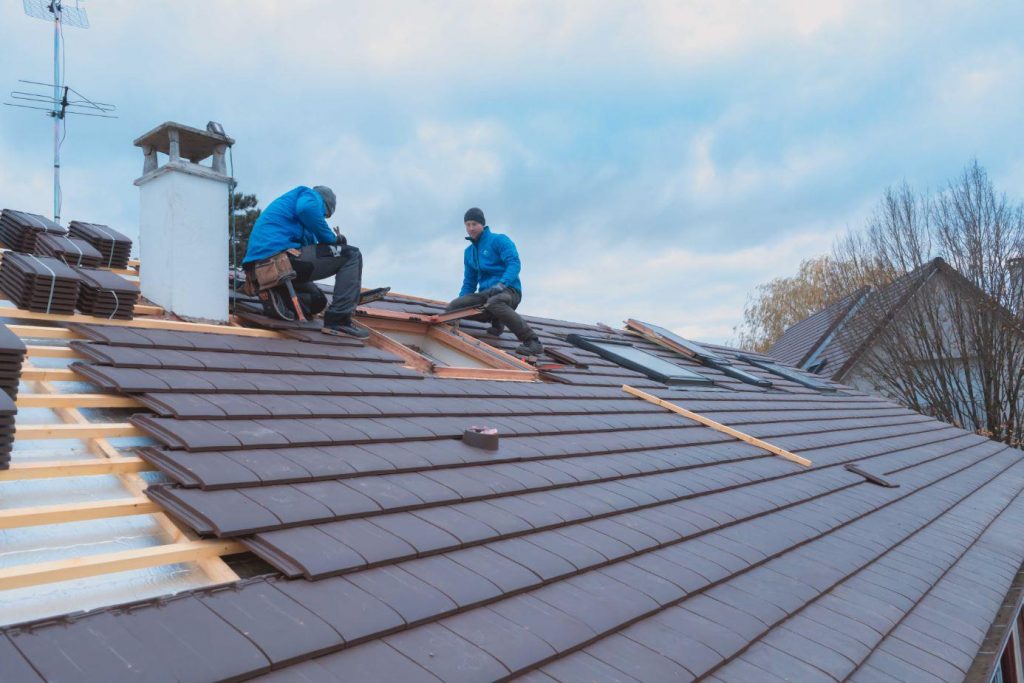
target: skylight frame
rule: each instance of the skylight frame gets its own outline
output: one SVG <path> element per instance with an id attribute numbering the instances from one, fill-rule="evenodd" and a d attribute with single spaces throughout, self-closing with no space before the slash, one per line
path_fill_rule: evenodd
<path id="1" fill-rule="evenodd" d="M 432 324 L 412 317 L 400 319 L 392 315 L 378 316 L 366 313 L 369 309 L 361 309 L 355 317 L 359 323 L 369 328 L 371 335 L 367 342 L 403 358 L 408 366 L 425 374 L 443 378 L 458 379 L 479 379 L 517 381 L 538 381 L 539 376 L 536 368 L 523 361 L 460 331 L 447 324 Z M 478 366 L 445 365 L 440 359 L 433 359 L 409 346 L 389 333 L 395 332 L 421 335 L 447 347 L 452 351 L 474 361 Z"/>
<path id="2" fill-rule="evenodd" d="M 767 389 L 772 387 L 773 383 L 769 380 L 752 374 L 740 368 L 735 367 L 730 360 L 674 333 L 660 326 L 630 319 L 625 323 L 636 332 L 650 341 L 670 350 L 690 357 L 708 367 L 715 369 L 732 378 L 751 385 Z"/>
<path id="3" fill-rule="evenodd" d="M 642 349 L 627 341 L 571 333 L 565 338 L 568 342 L 578 347 L 592 352 L 625 368 L 641 373 L 654 380 L 670 386 L 714 386 L 714 381 L 692 370 L 682 367 Z M 651 364 L 646 365 L 621 353 L 616 353 L 615 347 L 629 348 L 633 355 L 639 354 L 651 358 Z M 674 369 L 671 375 L 654 368 L 669 366 Z"/>
<path id="4" fill-rule="evenodd" d="M 806 376 L 798 370 L 774 362 L 756 358 L 744 354 L 739 356 L 740 359 L 766 371 L 794 382 L 808 388 L 827 393 L 836 393 L 837 389 L 821 380 L 814 379 Z"/>

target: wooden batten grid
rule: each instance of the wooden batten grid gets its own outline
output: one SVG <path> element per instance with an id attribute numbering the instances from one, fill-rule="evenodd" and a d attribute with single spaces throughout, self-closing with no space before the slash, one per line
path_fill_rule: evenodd
<path id="1" fill-rule="evenodd" d="M 733 437 L 790 461 L 806 467 L 812 466 L 812 461 L 762 440 L 734 429 L 704 416 L 686 409 L 628 385 L 623 385 L 623 390 L 632 395 L 688 418 L 710 428 Z"/>
<path id="2" fill-rule="evenodd" d="M 83 381 L 83 377 L 70 368 L 44 368 L 25 361 L 20 379 L 34 384 L 35 392 L 20 395 L 16 404 L 22 408 L 50 408 L 62 423 L 43 425 L 16 425 L 16 439 L 81 439 L 94 459 L 15 463 L 6 471 L 0 472 L 0 482 L 52 478 L 103 475 L 116 475 L 127 491 L 127 497 L 111 500 L 0 510 L 0 529 L 16 528 L 140 514 L 150 514 L 169 538 L 169 543 L 151 547 L 17 566 L 0 570 L 0 590 L 10 589 L 182 562 L 196 562 L 212 583 L 233 582 L 239 578 L 221 557 L 246 551 L 237 541 L 202 540 L 168 516 L 159 505 L 144 494 L 147 484 L 139 473 L 153 468 L 140 458 L 122 454 L 108 439 L 143 434 L 131 423 L 91 423 L 80 411 L 86 408 L 139 408 L 136 398 L 102 393 L 71 394 L 57 392 L 54 381 Z M 402 357 L 407 366 L 442 377 L 525 381 L 536 380 L 539 374 L 532 366 L 442 323 L 479 313 L 473 309 L 449 314 L 418 316 L 374 309 L 359 318 L 373 318 L 368 343 Z M 7 328 L 25 339 L 42 339 L 66 342 L 82 337 L 65 326 L 71 323 L 105 324 L 138 329 L 173 330 L 277 339 L 286 338 L 277 331 L 255 328 L 195 323 L 162 317 L 138 317 L 132 320 L 108 320 L 81 314 L 49 314 L 2 306 L 0 318 L 18 321 Z M 385 335 L 387 329 L 426 333 L 488 366 L 484 368 L 442 367 Z M 66 345 L 31 345 L 26 346 L 28 358 L 76 359 L 81 356 Z M 139 315 L 162 316 L 165 312 L 158 307 L 140 303 L 135 310 Z M 126 274 L 137 275 L 138 264 L 131 264 Z"/>
<path id="3" fill-rule="evenodd" d="M 106 475 L 117 476 L 127 492 L 127 497 L 81 503 L 28 507 L 0 510 L 0 530 L 142 514 L 151 515 L 170 541 L 162 545 L 18 566 L 0 569 L 0 590 L 4 590 L 176 563 L 195 562 L 213 584 L 237 581 L 239 577 L 221 557 L 246 551 L 237 541 L 203 540 L 171 519 L 156 502 L 144 495 L 147 484 L 139 473 L 154 469 L 139 457 L 122 454 L 108 439 L 144 434 L 132 424 L 90 422 L 80 410 L 88 408 L 131 408 L 141 406 L 134 397 L 99 393 L 75 394 L 57 392 L 54 381 L 80 381 L 84 378 L 66 368 L 41 368 L 24 363 L 21 379 L 34 384 L 34 393 L 20 393 L 16 404 L 21 408 L 50 408 L 62 423 L 38 425 L 16 425 L 15 439 L 80 439 L 95 458 L 11 463 L 9 470 L 0 471 L 0 482 L 49 478 Z M 280 337 L 274 332 L 158 319 L 105 321 L 87 316 L 46 315 L 5 308 L 0 311 L 0 317 L 45 321 L 59 325 L 71 322 L 88 322 L 154 329 L 176 329 L 264 337 Z M 80 336 L 65 328 L 30 325 L 8 325 L 11 330 L 25 339 L 76 340 Z M 72 359 L 78 356 L 67 346 L 28 346 L 28 356 Z"/>

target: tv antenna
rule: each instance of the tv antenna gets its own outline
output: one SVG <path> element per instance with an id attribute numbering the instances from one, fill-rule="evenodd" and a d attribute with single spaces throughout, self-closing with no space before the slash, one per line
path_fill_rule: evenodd
<path id="1" fill-rule="evenodd" d="M 24 11 L 28 16 L 54 22 L 54 39 L 53 84 L 19 79 L 19 83 L 36 86 L 35 90 L 11 91 L 11 98 L 28 104 L 5 102 L 5 105 L 46 111 L 54 120 L 54 157 L 53 204 L 54 222 L 60 224 L 60 217 L 62 198 L 60 179 L 60 151 L 66 132 L 66 117 L 73 114 L 109 118 L 117 118 L 110 113 L 117 109 L 113 104 L 94 102 L 61 81 L 67 68 L 62 58 L 63 46 L 63 26 L 89 28 L 88 16 L 77 0 L 74 7 L 68 7 L 63 0 L 23 0 Z M 46 91 L 52 87 L 52 95 Z"/>

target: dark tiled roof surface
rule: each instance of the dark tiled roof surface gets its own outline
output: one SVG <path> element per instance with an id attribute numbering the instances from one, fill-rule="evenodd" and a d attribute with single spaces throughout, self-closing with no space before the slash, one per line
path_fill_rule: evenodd
<path id="1" fill-rule="evenodd" d="M 606 333 L 591 327 L 531 318 L 546 344 L 567 350 L 590 367 L 553 371 L 557 384 L 423 378 L 370 347 L 88 326 L 76 328 L 91 341 L 75 345 L 89 360 L 77 368 L 103 386 L 135 394 L 153 412 L 134 421 L 163 443 L 140 453 L 175 482 L 149 488 L 150 495 L 204 536 L 236 537 L 283 574 L 1 631 L 0 657 L 21 680 L 214 680 L 254 677 L 277 681 L 691 680 L 962 680 L 1024 559 L 1024 466 L 1020 452 L 872 397 L 846 390 L 824 395 L 744 363 L 733 350 L 714 347 L 739 367 L 773 382 L 771 390 L 748 385 L 619 331 L 614 336 L 710 377 L 716 386 L 674 391 L 563 342 L 567 332 Z M 813 460 L 806 469 L 623 393 L 624 382 Z M 457 437 L 472 425 L 498 428 L 498 451 L 472 448 Z M 885 489 L 844 468 L 857 462 L 900 486 Z M 392 299 L 380 304 L 394 310 L 437 309 Z M 485 325 L 469 323 L 462 329 L 479 336 Z"/>
<path id="2" fill-rule="evenodd" d="M 865 290 L 861 289 L 827 306 L 823 309 L 786 329 L 784 333 L 769 349 L 768 354 L 786 365 L 794 367 L 801 367 L 837 327 L 845 320 L 859 300 L 864 296 Z"/>

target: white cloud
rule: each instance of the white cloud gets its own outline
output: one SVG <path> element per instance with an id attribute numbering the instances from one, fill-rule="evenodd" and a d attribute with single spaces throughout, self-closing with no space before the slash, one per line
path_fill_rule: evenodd
<path id="1" fill-rule="evenodd" d="M 742 310 L 747 293 L 757 284 L 794 271 L 801 260 L 827 250 L 836 231 L 817 226 L 807 226 L 791 236 L 759 246 L 712 252 L 644 244 L 640 241 L 594 243 L 580 240 L 578 235 L 566 235 L 539 245 L 519 243 L 524 262 L 524 311 L 548 317 L 562 317 L 583 322 L 601 321 L 615 326 L 628 317 L 651 321 L 697 339 L 720 342 L 730 336 Z M 562 258 L 542 258 L 544 250 Z"/>

